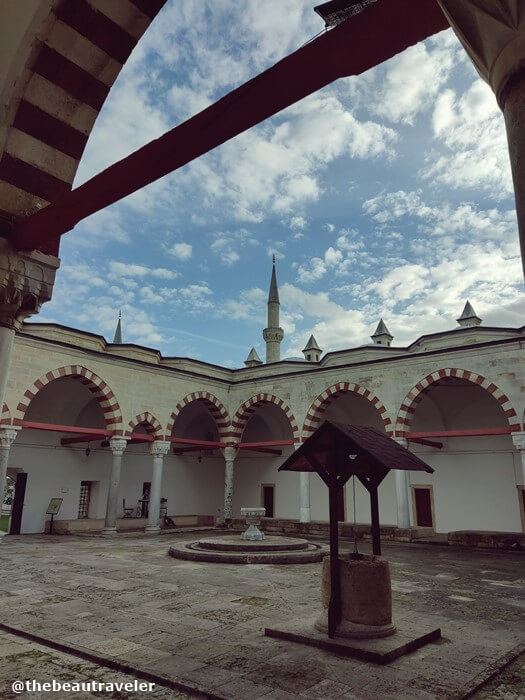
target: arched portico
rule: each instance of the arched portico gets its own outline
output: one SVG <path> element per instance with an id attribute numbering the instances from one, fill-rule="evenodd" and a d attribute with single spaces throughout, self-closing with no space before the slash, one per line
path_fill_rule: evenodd
<path id="1" fill-rule="evenodd" d="M 18 404 L 13 417 L 13 425 L 20 425 L 24 419 L 29 405 L 42 390 L 53 381 L 66 378 L 71 378 L 87 387 L 98 403 L 103 414 L 105 427 L 116 435 L 123 435 L 121 409 L 115 395 L 106 382 L 93 372 L 85 367 L 78 365 L 72 365 L 62 367 L 48 372 L 35 381 L 24 393 L 23 398 Z"/>
<path id="2" fill-rule="evenodd" d="M 224 406 L 213 394 L 203 391 L 198 391 L 187 395 L 177 404 L 175 410 L 171 413 L 166 432 L 169 437 L 173 433 L 174 425 L 177 420 L 190 404 L 197 402 L 197 410 L 205 410 L 215 423 L 218 439 L 226 439 L 230 423 L 228 413 Z"/>
<path id="3" fill-rule="evenodd" d="M 164 4 L 166 0 L 121 0 L 117 3 L 102 3 L 102 10 L 84 0 L 44 0 L 38 3 L 9 3 L 5 10 L 4 22 L 5 34 L 0 29 L 0 37 L 6 51 L 5 71 L 0 71 L 0 91 L 2 105 L 10 105 L 2 121 L 7 127 L 0 134 L 0 150 L 3 154 L 0 171 L 3 195 L 0 208 L 0 224 L 4 230 L 9 227 L 10 221 L 57 200 L 70 190 L 81 157 L 94 124 L 110 90 L 135 45 Z M 43 246 L 43 251 L 58 254 L 58 239 Z"/>
<path id="4" fill-rule="evenodd" d="M 507 419 L 508 425 L 512 432 L 520 430 L 520 425 L 517 414 L 508 397 L 490 380 L 483 376 L 471 371 L 457 368 L 446 368 L 434 372 L 421 379 L 408 393 L 400 407 L 396 424 L 396 437 L 404 437 L 410 430 L 417 405 L 424 397 L 432 385 L 448 378 L 456 378 L 480 387 L 488 392 L 500 405 Z"/>
<path id="5" fill-rule="evenodd" d="M 455 368 L 447 368 L 435 372 L 420 380 L 407 396 L 400 410 L 396 427 L 397 440 L 408 440 L 409 447 L 434 468 L 435 472 L 422 481 L 409 474 L 407 486 L 413 525 L 433 528 L 441 532 L 471 529 L 502 531 L 517 531 L 521 529 L 519 495 L 517 491 L 519 472 L 519 456 L 514 449 L 512 434 L 520 428 L 515 410 L 507 396 L 489 379 L 472 371 Z"/>
<path id="6" fill-rule="evenodd" d="M 80 365 L 69 365 L 49 371 L 31 384 L 18 404 L 12 422 L 19 432 L 10 452 L 10 466 L 21 467 L 27 474 L 27 502 L 34 506 L 22 518 L 22 532 L 41 532 L 44 528 L 46 508 L 51 498 L 61 498 L 63 502 L 57 519 L 70 522 L 80 520 L 85 522 L 88 530 L 92 521 L 103 522 L 106 513 L 111 480 L 110 475 L 115 456 L 113 440 L 122 440 L 122 422 L 120 406 L 108 384 L 95 373 Z M 118 496 L 119 484 L 117 480 L 112 506 L 115 515 L 121 511 Z"/>
<path id="7" fill-rule="evenodd" d="M 290 473 L 278 473 L 278 467 L 300 441 L 300 432 L 295 418 L 289 406 L 277 396 L 267 393 L 260 393 L 243 402 L 234 415 L 228 441 L 239 446 L 235 461 L 235 486 L 233 498 L 233 514 L 238 514 L 242 506 L 262 506 L 266 508 L 267 517 L 297 518 L 300 510 L 300 500 L 299 475 Z"/>
<path id="8" fill-rule="evenodd" d="M 221 443 L 225 444 L 230 424 L 228 413 L 221 401 L 209 392 L 197 391 L 189 394 L 176 404 L 175 410 L 171 414 L 166 431 L 167 440 L 176 440 L 172 444 L 173 449 L 168 468 L 165 474 L 166 493 L 173 505 L 173 512 L 184 516 L 219 515 L 223 513 L 224 461 L 220 449 Z"/>
<path id="9" fill-rule="evenodd" d="M 373 427 L 371 422 L 381 425 L 387 435 L 392 436 L 393 432 L 392 422 L 386 409 L 378 397 L 365 387 L 350 382 L 340 382 L 331 386 L 321 393 L 313 402 L 307 412 L 302 431 L 302 442 L 306 439 L 318 428 L 322 421 L 328 417 L 327 412 L 337 399 L 346 395 L 360 397 L 368 402 L 373 410 L 367 411 L 367 415 L 355 416 L 357 425 L 368 425 Z M 329 415 L 334 420 L 338 420 L 337 415 Z M 360 401 L 360 405 L 365 406 L 364 402 Z"/>
<path id="10" fill-rule="evenodd" d="M 378 397 L 364 386 L 349 382 L 339 382 L 324 390 L 313 402 L 307 412 L 302 431 L 302 441 L 306 440 L 326 419 L 348 424 L 374 427 L 385 432 L 388 436 L 393 436 L 393 425 L 386 409 Z M 340 492 L 339 507 L 339 520 L 347 520 L 353 517 L 353 488 L 356 487 L 356 509 L 357 517 L 360 522 L 370 522 L 369 495 L 360 482 L 354 484 L 351 479 Z M 328 518 L 328 503 L 325 486 L 316 474 L 309 474 L 310 486 L 312 493 L 312 516 L 314 520 Z M 389 474 L 379 492 L 383 523 L 395 522 L 395 499 L 393 493 L 393 475 Z"/>
<path id="11" fill-rule="evenodd" d="M 130 437 L 135 431 L 143 429 L 145 433 L 154 437 L 154 439 L 159 440 L 163 439 L 163 432 L 161 424 L 155 416 L 148 412 L 144 412 L 136 416 L 128 423 L 128 427 L 125 434 Z"/>
<path id="12" fill-rule="evenodd" d="M 284 414 L 288 422 L 291 433 L 290 438 L 293 438 L 294 442 L 299 442 L 300 435 L 296 420 L 290 408 L 279 398 L 271 394 L 261 393 L 252 397 L 243 403 L 236 412 L 232 421 L 229 437 L 229 442 L 236 442 L 240 441 L 249 422 L 256 413 L 260 413 L 259 409 L 265 405 L 275 405 L 279 410 L 278 414 Z"/>

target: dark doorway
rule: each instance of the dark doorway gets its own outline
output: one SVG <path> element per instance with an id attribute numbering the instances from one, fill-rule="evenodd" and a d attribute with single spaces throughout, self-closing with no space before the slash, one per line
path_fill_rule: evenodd
<path id="1" fill-rule="evenodd" d="M 340 486 L 338 490 L 338 522 L 345 522 L 345 491 L 344 486 Z"/>
<path id="2" fill-rule="evenodd" d="M 23 509 L 27 479 L 27 473 L 21 472 L 16 474 L 15 490 L 14 497 L 12 506 L 10 527 L 9 532 L 10 535 L 15 535 L 20 534 Z"/>
<path id="3" fill-rule="evenodd" d="M 144 482 L 143 484 L 141 502 L 140 500 L 141 508 L 141 517 L 144 518 L 148 517 L 151 482 Z"/>
<path id="4" fill-rule="evenodd" d="M 431 490 L 427 487 L 414 487 L 414 496 L 416 515 L 416 525 L 422 527 L 433 527 Z"/>
<path id="5" fill-rule="evenodd" d="M 266 517 L 274 517 L 274 485 L 262 485 L 262 496 L 263 504 L 262 504 L 266 511 Z"/>

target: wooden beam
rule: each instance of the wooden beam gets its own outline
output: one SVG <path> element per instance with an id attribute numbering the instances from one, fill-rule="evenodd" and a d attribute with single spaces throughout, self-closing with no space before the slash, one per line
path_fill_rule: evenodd
<path id="1" fill-rule="evenodd" d="M 237 448 L 251 451 L 270 454 L 280 456 L 282 455 L 282 450 L 269 448 L 265 447 L 247 447 L 240 444 Z"/>
<path id="2" fill-rule="evenodd" d="M 151 442 L 155 440 L 156 439 L 154 435 L 153 434 L 141 433 L 137 433 L 133 432 L 130 437 L 131 437 L 130 443 L 137 442 L 135 443 L 142 442 Z"/>
<path id="3" fill-rule="evenodd" d="M 242 442 L 237 444 L 236 447 L 240 449 L 263 448 L 273 447 L 294 445 L 295 441 L 292 439 L 285 440 L 270 441 L 260 442 Z"/>
<path id="4" fill-rule="evenodd" d="M 203 447 L 203 449 L 210 448 L 225 448 L 231 446 L 228 443 L 216 441 L 211 441 L 190 439 L 174 437 L 168 437 L 167 441 L 172 443 L 193 446 L 191 445 Z"/>
<path id="5" fill-rule="evenodd" d="M 101 437 L 110 437 L 114 435 L 114 431 L 104 429 L 90 428 L 75 426 L 71 426 L 56 424 L 50 424 L 46 423 L 22 420 L 18 423 L 22 428 L 40 430 L 55 432 L 62 432 L 78 434 L 81 436 L 91 435 L 95 439 Z"/>
<path id="6" fill-rule="evenodd" d="M 338 500 L 339 486 L 334 479 L 334 483 L 329 488 L 329 523 L 330 545 L 330 585 L 331 589 L 330 600 L 328 608 L 328 634 L 329 638 L 334 638 L 337 627 L 341 619 L 341 596 L 340 573 L 339 553 L 338 530 L 339 526 L 338 519 Z"/>
<path id="7" fill-rule="evenodd" d="M 360 74 L 441 30 L 448 28 L 449 24 L 435 0 L 390 0 L 371 5 L 363 12 L 309 42 L 268 69 L 250 80 L 188 120 L 97 175 L 17 225 L 9 239 L 14 248 L 37 249 L 71 229 L 81 220 L 138 190 L 193 160 L 316 91 L 340 78 Z"/>
<path id="8" fill-rule="evenodd" d="M 62 446 L 65 446 L 73 444 L 90 442 L 96 440 L 101 436 L 85 435 L 69 438 L 62 438 L 60 442 Z"/>
<path id="9" fill-rule="evenodd" d="M 416 438 L 450 437 L 474 437 L 511 434 L 513 432 L 510 426 L 509 427 L 497 428 L 472 429 L 458 430 L 441 430 L 437 431 L 409 432 L 403 436 L 408 440 L 412 440 Z"/>
<path id="10" fill-rule="evenodd" d="M 206 449 L 202 447 L 196 446 L 191 446 L 189 447 L 175 447 L 173 448 L 173 452 L 174 454 L 178 454 L 180 455 L 187 452 L 197 452 L 206 451 Z"/>
<path id="11" fill-rule="evenodd" d="M 425 445 L 430 447 L 434 447 L 440 449 L 443 447 L 443 443 L 435 441 L 433 441 L 423 438 L 408 438 L 409 441 L 412 442 L 419 444 Z"/>

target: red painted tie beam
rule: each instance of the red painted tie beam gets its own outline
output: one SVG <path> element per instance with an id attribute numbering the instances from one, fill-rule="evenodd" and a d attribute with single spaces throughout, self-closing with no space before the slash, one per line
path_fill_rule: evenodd
<path id="1" fill-rule="evenodd" d="M 182 166 L 341 77 L 360 74 L 399 53 L 414 44 L 448 27 L 448 23 L 435 0 L 381 0 L 283 59 L 272 67 L 223 97 L 219 101 L 122 160 L 114 164 L 68 194 L 18 224 L 10 237 L 13 246 L 20 249 L 37 249 L 72 229 L 81 220 L 123 198 Z"/>

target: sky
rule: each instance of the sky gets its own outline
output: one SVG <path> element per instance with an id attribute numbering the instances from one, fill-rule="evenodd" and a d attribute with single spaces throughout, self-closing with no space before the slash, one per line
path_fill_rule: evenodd
<path id="1" fill-rule="evenodd" d="M 78 224 L 63 240 L 53 298 L 33 321 L 61 323 L 113 339 L 119 308 L 122 312 L 123 341 L 158 349 L 166 356 L 188 357 L 228 367 L 241 367 L 253 345 L 264 361 L 264 329 L 272 253 L 276 258 L 284 336 L 280 357 L 299 356 L 311 332 L 325 352 L 368 344 L 381 316 L 394 338 L 393 345 L 405 346 L 424 334 L 454 329 L 467 298 L 486 326 L 523 326 L 525 305 L 512 184 L 503 118 L 490 89 L 479 77 L 452 31 L 448 29 L 358 77 L 341 79 L 177 171 Z M 296 49 L 324 29 L 322 21 L 305 0 L 169 0 L 125 64 L 97 120 L 78 171 L 74 187 L 185 120 Z"/>

